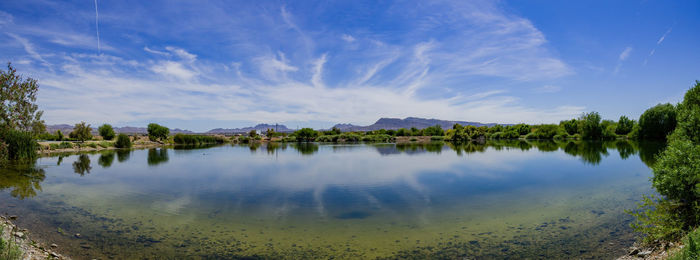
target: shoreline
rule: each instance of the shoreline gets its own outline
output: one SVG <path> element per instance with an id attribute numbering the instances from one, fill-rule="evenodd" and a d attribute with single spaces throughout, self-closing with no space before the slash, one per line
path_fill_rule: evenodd
<path id="1" fill-rule="evenodd" d="M 20 259 L 72 259 L 69 257 L 61 254 L 57 252 L 58 245 L 53 243 L 46 245 L 46 244 L 35 240 L 31 238 L 31 233 L 28 229 L 23 229 L 14 224 L 11 219 L 17 219 L 17 216 L 0 216 L 0 233 L 3 240 L 17 246 L 21 252 L 21 256 Z"/>

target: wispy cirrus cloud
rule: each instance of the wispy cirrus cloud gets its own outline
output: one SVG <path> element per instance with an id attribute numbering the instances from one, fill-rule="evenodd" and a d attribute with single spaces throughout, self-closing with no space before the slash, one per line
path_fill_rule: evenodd
<path id="1" fill-rule="evenodd" d="M 663 43 L 666 38 L 672 31 L 673 27 L 671 27 L 658 39 L 654 48 L 652 48 L 652 49 L 645 60 L 644 59 L 643 65 L 645 65 L 647 64 L 649 59 L 655 54 L 657 48 Z"/>
<path id="2" fill-rule="evenodd" d="M 619 72 L 622 65 L 624 61 L 628 59 L 633 49 L 633 48 L 629 46 L 625 48 L 619 55 L 617 64 L 613 72 L 613 74 L 617 75 Z"/>
<path id="3" fill-rule="evenodd" d="M 170 16 L 170 7 L 150 11 L 146 17 L 137 5 L 124 17 L 116 17 L 109 12 L 119 7 L 100 2 L 100 27 L 122 37 L 102 35 L 102 55 L 93 55 L 95 43 L 73 45 L 67 50 L 50 45 L 53 33 L 32 35 L 49 56 L 43 56 L 35 49 L 24 49 L 27 55 L 56 65 L 55 72 L 31 64 L 24 67 L 38 77 L 42 86 L 39 99 L 48 123 L 70 123 L 81 120 L 100 123 L 106 119 L 123 124 L 153 120 L 214 120 L 238 125 L 242 122 L 317 122 L 315 127 L 326 127 L 339 122 L 368 124 L 380 117 L 402 117 L 413 116 L 459 120 L 512 123 L 523 122 L 533 123 L 552 122 L 580 114 L 585 106 L 559 105 L 546 108 L 528 106 L 504 84 L 511 85 L 538 83 L 571 75 L 575 72 L 548 48 L 546 37 L 529 20 L 509 13 L 492 2 L 465 3 L 425 2 L 405 13 L 407 3 L 397 2 L 372 14 L 378 24 L 402 24 L 391 30 L 376 26 L 359 27 L 314 20 L 322 14 L 296 15 L 296 6 L 248 5 L 233 8 L 223 2 L 192 11 L 208 17 L 207 23 L 185 16 L 160 24 Z M 175 127 L 204 130 L 195 125 L 176 125 Z M 94 18 L 94 10 L 85 10 L 86 16 Z M 150 27 L 133 27 L 136 22 Z M 105 48 L 117 44 L 119 48 Z"/>

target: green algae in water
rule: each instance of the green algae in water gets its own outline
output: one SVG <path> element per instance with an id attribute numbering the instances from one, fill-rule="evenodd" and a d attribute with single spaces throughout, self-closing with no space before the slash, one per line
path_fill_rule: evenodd
<path id="1" fill-rule="evenodd" d="M 639 158 L 629 156 L 640 145 L 628 145 L 618 156 L 614 145 L 566 143 L 497 143 L 489 145 L 413 145 L 409 147 L 390 145 L 348 145 L 264 146 L 254 149 L 244 146 L 222 146 L 205 149 L 181 149 L 136 150 L 112 160 L 113 154 L 87 154 L 61 157 L 63 164 L 57 165 L 57 157 L 41 158 L 36 165 L 43 176 L 0 184 L 9 191 L 0 193 L 0 209 L 23 215 L 19 222 L 49 241 L 58 241 L 69 254 L 78 258 L 108 257 L 131 258 L 455 258 L 467 256 L 490 258 L 595 258 L 615 256 L 633 240 L 628 217 L 622 210 L 632 207 L 641 194 L 650 192 L 648 181 L 650 171 Z M 11 191 L 38 186 L 42 188 L 20 193 Z M 19 169 L 14 175 L 25 176 Z"/>

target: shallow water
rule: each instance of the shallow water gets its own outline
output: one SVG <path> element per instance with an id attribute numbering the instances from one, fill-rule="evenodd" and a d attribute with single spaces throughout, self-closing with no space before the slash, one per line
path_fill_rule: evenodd
<path id="1" fill-rule="evenodd" d="M 660 146 L 622 141 L 605 143 L 569 142 L 564 143 L 512 141 L 481 144 L 452 145 L 440 143 L 424 145 L 366 144 L 279 144 L 248 146 L 220 146 L 198 149 L 153 149 L 44 157 L 31 166 L 13 166 L 0 169 L 0 212 L 20 216 L 18 224 L 44 240 L 59 244 L 59 250 L 79 259 L 113 257 L 118 259 L 161 258 L 459 258 L 610 258 L 621 254 L 634 240 L 625 209 L 632 209 L 642 194 L 651 193 L 648 165 Z"/>

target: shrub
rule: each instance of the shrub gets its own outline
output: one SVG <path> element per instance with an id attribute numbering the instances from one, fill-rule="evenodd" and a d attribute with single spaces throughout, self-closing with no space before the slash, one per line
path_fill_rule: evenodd
<path id="1" fill-rule="evenodd" d="M 86 140 L 92 139 L 91 129 L 90 125 L 85 123 L 86 122 L 82 122 L 75 125 L 73 131 L 69 134 L 70 138 L 73 138 L 81 142 L 83 142 Z"/>
<path id="2" fill-rule="evenodd" d="M 112 147 L 114 144 L 110 142 L 102 141 L 104 142 L 99 142 L 97 145 L 103 148 L 105 148 Z"/>
<path id="3" fill-rule="evenodd" d="M 431 126 L 424 129 L 423 130 L 423 134 L 427 136 L 444 136 L 444 132 L 440 125 L 434 125 L 436 126 Z"/>
<path id="4" fill-rule="evenodd" d="M 111 125 L 107 124 L 104 124 L 98 128 L 98 131 L 100 135 L 105 140 L 111 140 L 115 137 L 115 133 Z"/>
<path id="5" fill-rule="evenodd" d="M 69 142 L 64 142 L 66 141 L 57 144 L 55 143 L 50 144 L 49 147 L 49 148 L 53 150 L 60 149 L 66 149 L 73 148 L 73 144 Z"/>
<path id="6" fill-rule="evenodd" d="M 660 104 L 648 109 L 640 116 L 639 123 L 639 138 L 644 139 L 648 139 L 665 140 L 667 135 L 675 129 L 677 123 L 676 110 L 673 105 L 666 103 L 668 104 Z"/>
<path id="7" fill-rule="evenodd" d="M 0 138 L 6 146 L 6 153 L 5 158 L 12 160 L 28 160 L 35 159 L 37 155 L 36 151 L 39 147 L 31 132 L 20 131 L 12 129 L 8 129 L 10 130 L 5 130 L 0 134 Z"/>
<path id="8" fill-rule="evenodd" d="M 132 144 L 129 136 L 125 134 L 122 133 L 117 136 L 117 139 L 114 145 L 117 148 L 131 148 Z"/>
<path id="9" fill-rule="evenodd" d="M 688 234 L 683 240 L 684 247 L 669 257 L 669 260 L 691 260 L 700 259 L 700 230 L 695 230 Z"/>
<path id="10" fill-rule="evenodd" d="M 226 142 L 226 139 L 222 137 L 202 135 L 195 135 L 183 134 L 179 133 L 174 136 L 173 141 L 177 144 L 193 145 L 200 144 L 205 144 L 222 143 Z M 256 138 L 258 137 L 260 136 L 256 136 Z"/>

